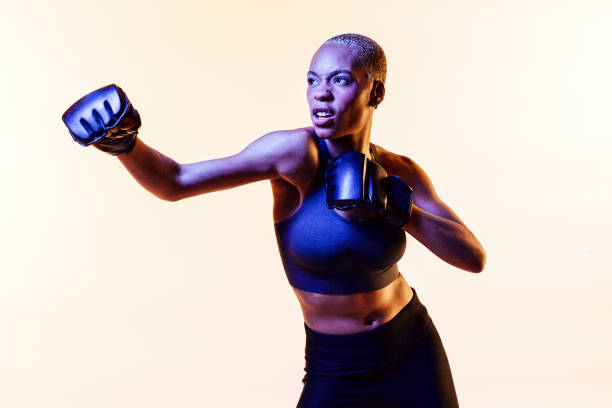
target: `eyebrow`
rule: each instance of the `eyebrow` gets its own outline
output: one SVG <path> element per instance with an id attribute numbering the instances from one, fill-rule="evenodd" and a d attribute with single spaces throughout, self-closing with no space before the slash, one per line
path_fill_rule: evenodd
<path id="1" fill-rule="evenodd" d="M 337 70 L 332 72 L 331 72 L 329 76 L 330 77 L 334 76 L 340 73 L 346 73 L 352 76 L 353 74 L 351 71 L 347 70 Z M 308 71 L 307 75 L 310 74 L 319 77 L 319 75 L 313 71 Z"/>

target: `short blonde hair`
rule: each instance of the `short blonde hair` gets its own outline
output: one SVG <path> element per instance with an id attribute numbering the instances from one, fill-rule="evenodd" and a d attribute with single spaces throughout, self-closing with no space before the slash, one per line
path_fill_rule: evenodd
<path id="1" fill-rule="evenodd" d="M 361 64 L 367 73 L 369 79 L 376 79 L 384 83 L 386 79 L 387 67 L 385 54 L 381 46 L 373 40 L 366 36 L 359 34 L 351 33 L 347 33 L 334 36 L 326 41 L 322 44 L 337 44 L 349 47 L 353 52 L 359 64 Z"/>

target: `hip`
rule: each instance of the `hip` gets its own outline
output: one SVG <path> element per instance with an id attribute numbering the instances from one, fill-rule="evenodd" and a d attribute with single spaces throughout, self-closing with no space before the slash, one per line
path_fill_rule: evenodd
<path id="1" fill-rule="evenodd" d="M 344 335 L 327 334 L 314 331 L 305 324 L 306 335 L 304 388 L 298 406 L 311 408 L 344 407 L 403 407 L 408 406 L 434 408 L 456 408 L 458 403 L 449 362 L 440 337 L 426 309 L 414 291 L 413 298 L 388 322 L 370 331 Z"/>
<path id="2" fill-rule="evenodd" d="M 428 313 L 427 309 L 420 301 L 414 288 L 413 295 L 408 303 L 389 321 L 371 330 L 348 334 L 334 334 L 322 333 L 314 330 L 305 323 L 306 340 L 305 353 L 306 364 L 305 371 L 309 374 L 329 376 L 352 376 L 356 374 L 373 372 L 393 361 L 397 361 L 411 352 L 420 341 L 427 337 L 436 336 L 435 327 Z"/>

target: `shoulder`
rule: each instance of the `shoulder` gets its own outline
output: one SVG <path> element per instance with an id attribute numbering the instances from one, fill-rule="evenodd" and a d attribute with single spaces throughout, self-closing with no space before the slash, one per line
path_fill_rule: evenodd
<path id="1" fill-rule="evenodd" d="M 313 150 L 316 150 L 314 143 L 306 130 L 302 129 L 292 129 L 288 130 L 278 130 L 269 132 L 257 138 L 236 155 L 235 159 L 247 166 L 273 166 L 277 171 L 281 172 L 288 167 L 294 166 L 313 155 Z"/>
<path id="2" fill-rule="evenodd" d="M 266 134 L 262 137 L 277 150 L 283 152 L 297 155 L 302 154 L 306 154 L 314 147 L 314 141 L 312 136 L 309 132 L 307 128 L 295 128 L 297 129 L 279 130 L 273 131 Z"/>
<path id="3" fill-rule="evenodd" d="M 317 157 L 317 148 L 312 136 L 306 128 L 296 128 L 298 129 L 279 130 L 268 133 L 262 137 L 266 139 L 266 144 L 275 152 L 277 168 L 280 174 L 290 174 L 301 171 L 304 166 L 312 165 L 316 165 Z"/>
<path id="4" fill-rule="evenodd" d="M 261 149 L 266 151 L 269 158 L 274 164 L 275 170 L 280 180 L 284 180 L 293 185 L 303 185 L 308 183 L 316 171 L 318 164 L 318 148 L 313 137 L 308 128 L 295 128 L 297 129 L 278 130 L 267 133 L 256 142 L 261 144 Z"/>
<path id="5" fill-rule="evenodd" d="M 424 169 L 413 159 L 404 155 L 392 152 L 378 145 L 374 144 L 383 166 L 389 175 L 395 175 L 401 178 L 407 184 L 412 187 L 416 195 L 424 197 L 436 196 L 435 190 L 432 183 Z"/>
<path id="6" fill-rule="evenodd" d="M 413 189 L 413 194 L 414 204 L 427 212 L 458 223 L 465 226 L 465 225 L 455 212 L 445 203 L 441 199 L 435 189 L 433 184 L 423 168 L 410 158 L 387 150 L 375 144 L 376 148 L 383 166 L 389 175 L 395 175 L 399 177 L 409 186 Z"/>

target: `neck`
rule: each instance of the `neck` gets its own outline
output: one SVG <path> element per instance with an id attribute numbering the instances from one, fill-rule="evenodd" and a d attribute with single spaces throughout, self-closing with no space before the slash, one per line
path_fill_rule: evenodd
<path id="1" fill-rule="evenodd" d="M 338 137 L 324 140 L 331 156 L 332 160 L 341 155 L 348 152 L 360 152 L 370 159 L 370 149 L 371 119 L 367 125 L 358 131 L 353 133 Z"/>

